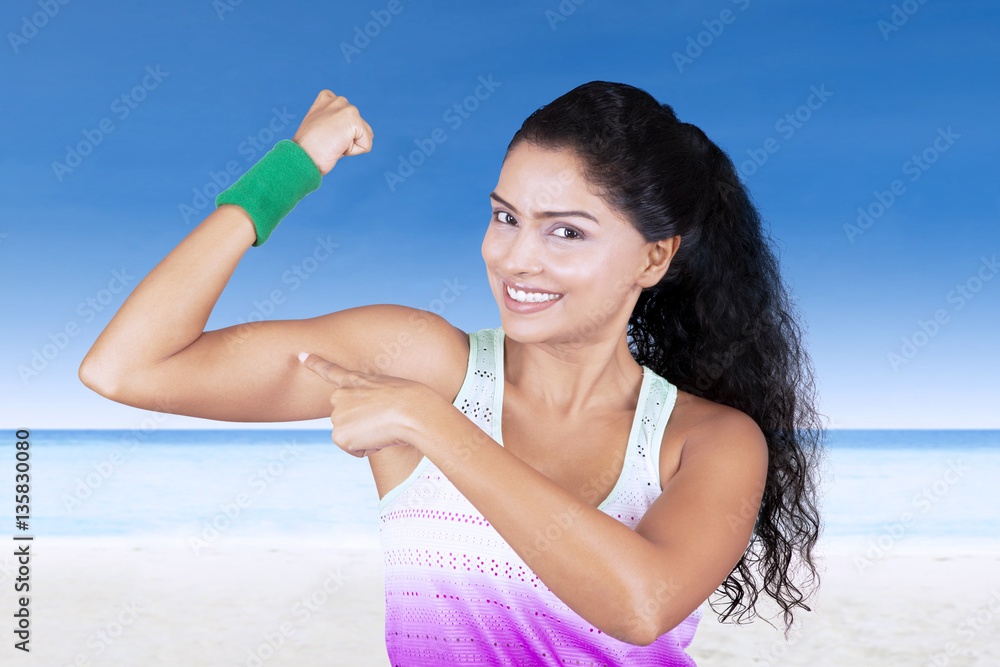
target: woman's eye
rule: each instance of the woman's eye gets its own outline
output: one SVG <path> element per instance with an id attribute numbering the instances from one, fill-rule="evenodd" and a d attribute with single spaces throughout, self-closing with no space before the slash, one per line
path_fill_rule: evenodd
<path id="1" fill-rule="evenodd" d="M 509 224 L 515 224 L 516 220 L 508 213 L 504 211 L 494 211 L 493 215 L 500 224 L 508 225 Z M 569 235 L 556 234 L 561 238 L 572 240 L 582 239 L 584 235 L 573 228 L 567 227 L 561 227 L 557 230 L 565 230 Z"/>
<path id="2" fill-rule="evenodd" d="M 582 235 L 572 228 L 566 227 L 562 227 L 558 229 L 565 230 L 573 235 L 571 236 L 562 236 L 562 238 L 573 239 L 577 239 L 582 238 Z"/>

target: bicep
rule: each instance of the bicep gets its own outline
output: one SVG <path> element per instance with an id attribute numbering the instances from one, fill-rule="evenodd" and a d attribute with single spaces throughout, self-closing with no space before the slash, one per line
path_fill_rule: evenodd
<path id="1" fill-rule="evenodd" d="M 718 588 L 743 556 L 750 539 L 762 497 L 768 464 L 767 444 L 763 434 L 750 417 L 732 409 L 720 418 L 689 436 L 683 447 L 680 465 L 636 527 L 636 532 L 655 545 L 662 554 L 654 579 L 676 583 L 676 595 L 665 609 L 661 625 L 667 631 L 683 620 Z"/>
<path id="2" fill-rule="evenodd" d="M 411 359 L 428 357 L 427 348 L 435 348 L 449 325 L 434 313 L 392 304 L 378 304 L 347 309 L 309 319 L 260 321 L 205 332 L 189 346 L 140 373 L 132 383 L 128 404 L 158 411 L 226 421 L 252 422 L 295 421 L 327 417 L 330 413 L 330 386 L 323 379 L 301 368 L 296 355 L 302 351 L 315 353 L 348 369 L 407 377 L 424 369 Z"/>

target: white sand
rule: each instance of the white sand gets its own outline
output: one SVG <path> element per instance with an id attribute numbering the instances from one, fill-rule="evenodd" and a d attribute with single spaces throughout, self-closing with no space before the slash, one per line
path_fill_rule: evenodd
<path id="1" fill-rule="evenodd" d="M 381 554 L 377 549 L 340 549 L 334 544 L 285 539 L 269 543 L 222 540 L 196 555 L 185 540 L 144 542 L 104 539 L 36 539 L 32 546 L 33 628 L 31 657 L 13 662 L 48 667 L 79 665 L 145 667 L 160 665 L 175 667 L 264 665 L 268 667 L 327 665 L 389 666 L 384 644 L 384 601 Z M 9 581 L 3 584 L 3 618 L 13 613 Z M 9 665 L 8 657 L 22 652 L 11 649 L 6 626 L 0 664 Z"/>
<path id="2" fill-rule="evenodd" d="M 820 543 L 820 591 L 814 599 L 806 602 L 814 611 L 795 610 L 795 623 L 786 642 L 778 606 L 773 603 L 757 607 L 779 631 L 758 618 L 750 625 L 721 624 L 706 611 L 689 651 L 699 665 L 718 667 L 741 666 L 765 667 L 769 665 L 823 667 L 959 665 L 964 667 L 1000 665 L 1000 544 L 968 546 L 913 545 L 897 544 L 881 555 L 876 551 L 869 552 L 870 543 Z"/>
<path id="3" fill-rule="evenodd" d="M 340 549 L 335 543 L 282 539 L 270 543 L 224 540 L 196 555 L 184 540 L 60 539 L 40 537 L 32 544 L 32 652 L 29 656 L 13 649 L 8 620 L 4 625 L 0 664 L 42 666 L 248 666 L 389 665 L 384 646 L 384 602 L 381 556 L 376 549 Z M 708 607 L 689 652 L 702 667 L 782 665 L 836 666 L 883 665 L 1000 665 L 1000 550 L 963 554 L 961 547 L 912 553 L 895 548 L 861 572 L 853 561 L 861 547 L 840 543 L 824 548 L 822 588 L 811 613 L 803 612 L 786 645 L 780 633 L 759 619 L 747 627 L 719 624 Z M 11 548 L 0 559 L 0 611 L 7 620 L 14 611 Z"/>

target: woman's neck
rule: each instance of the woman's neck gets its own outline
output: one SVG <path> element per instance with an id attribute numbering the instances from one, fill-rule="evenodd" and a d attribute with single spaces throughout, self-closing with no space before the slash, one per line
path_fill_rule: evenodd
<path id="1" fill-rule="evenodd" d="M 512 388 L 519 397 L 543 411 L 562 415 L 568 418 L 608 411 L 633 410 L 637 402 L 644 370 L 632 357 L 624 331 L 619 339 L 596 339 L 571 347 L 538 343 L 523 344 L 504 335 L 503 340 L 503 375 L 506 386 Z"/>

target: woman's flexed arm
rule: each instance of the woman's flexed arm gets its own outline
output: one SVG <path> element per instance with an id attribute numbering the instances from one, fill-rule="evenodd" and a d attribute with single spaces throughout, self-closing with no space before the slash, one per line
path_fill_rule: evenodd
<path id="1" fill-rule="evenodd" d="M 331 327 L 330 316 L 308 320 L 258 323 L 254 326 L 205 332 L 204 328 L 215 305 L 244 253 L 258 238 L 253 218 L 240 206 L 224 203 L 209 215 L 138 284 L 94 344 L 81 364 L 79 375 L 84 384 L 111 399 L 139 407 L 158 409 L 156 399 L 173 405 L 166 411 L 231 420 L 290 420 L 322 416 L 325 401 L 318 402 L 291 387 L 291 397 L 278 391 L 280 382 L 295 375 L 295 353 Z M 325 89 L 320 93 L 293 138 L 325 175 L 340 157 L 368 152 L 372 144 L 371 128 L 348 101 Z M 366 320 L 360 313 L 338 319 L 341 333 L 352 332 Z M 341 340 L 342 347 L 326 352 L 349 362 L 356 362 L 356 351 Z M 290 345 L 288 363 L 281 352 Z M 310 384 L 317 390 L 325 390 L 318 381 Z"/>

